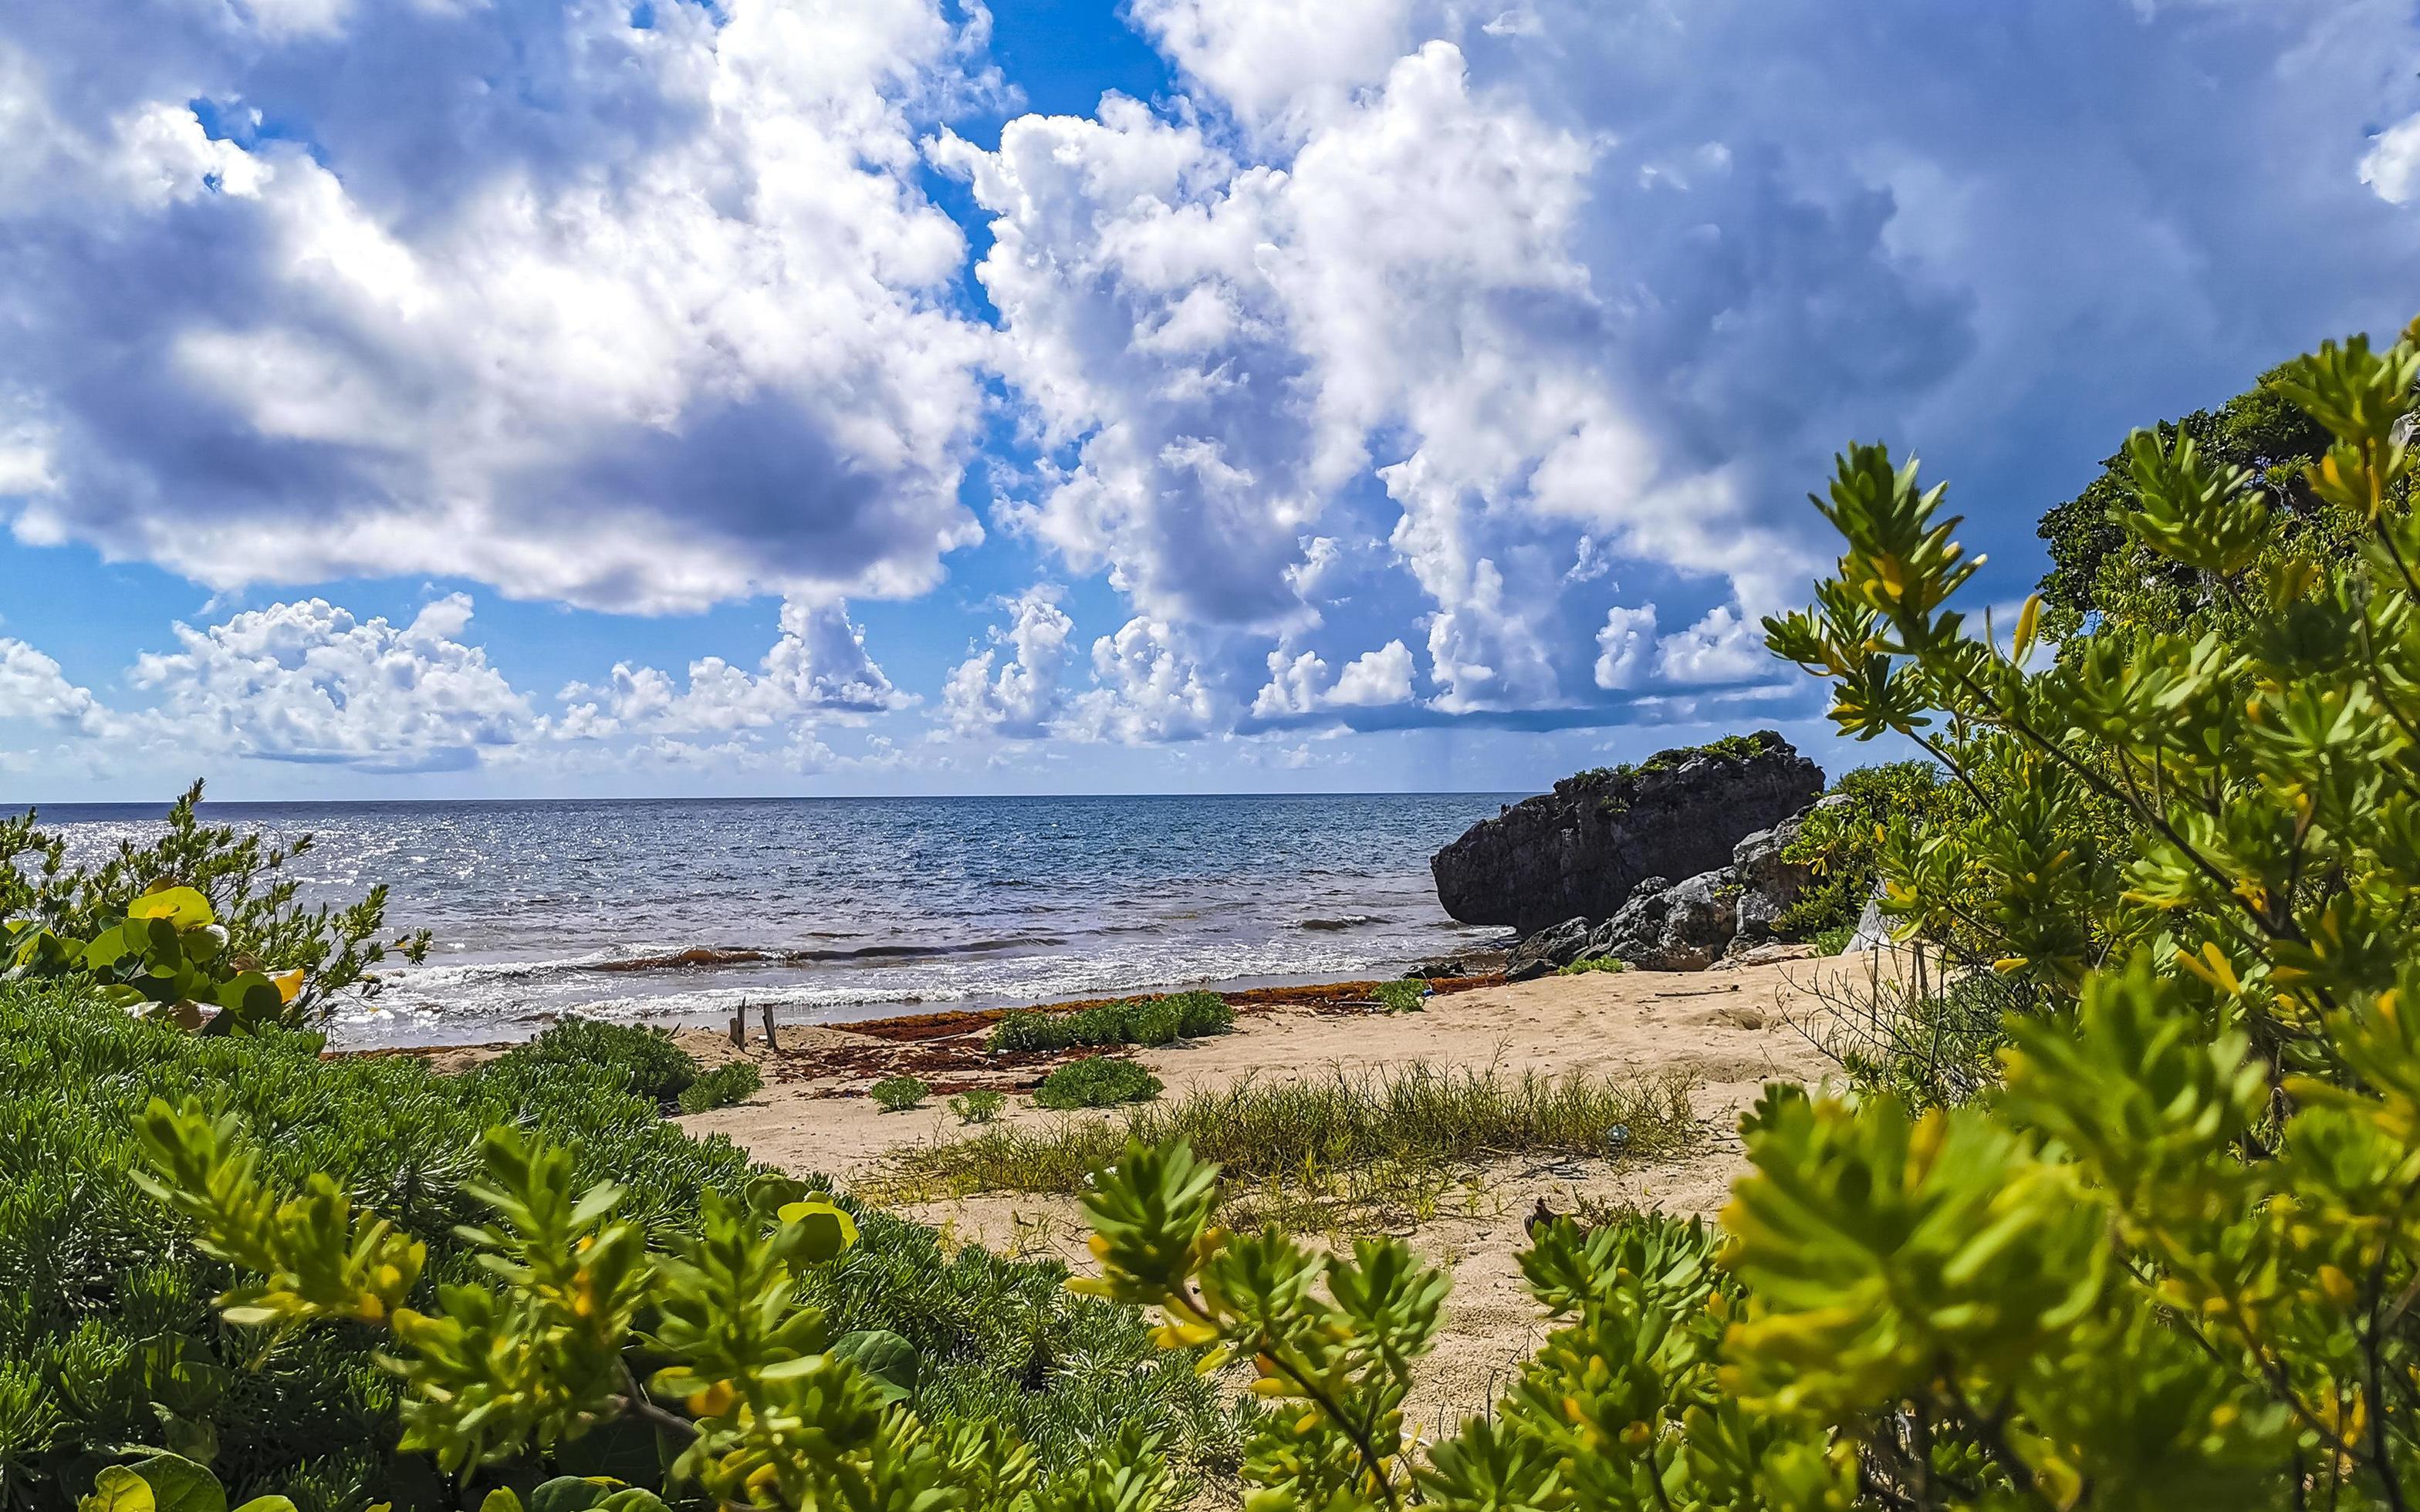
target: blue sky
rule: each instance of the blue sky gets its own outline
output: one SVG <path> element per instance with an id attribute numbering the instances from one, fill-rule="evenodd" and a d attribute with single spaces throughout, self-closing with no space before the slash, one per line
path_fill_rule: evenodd
<path id="1" fill-rule="evenodd" d="M 2055 0 L 1977 8 L 1917 0 L 22 0 L 0 52 L 0 800 L 154 798 L 199 774 L 230 798 L 589 794 L 1509 789 L 1728 730 L 1778 725 L 1837 770 L 1816 690 L 1763 657 L 1756 619 L 1799 601 L 1826 550 L 1806 496 L 1845 439 L 1885 437 L 1950 480 L 1993 602 L 2020 598 L 2042 566 L 2031 525 L 2139 423 L 2216 401 L 2321 336 L 2400 327 L 2420 297 L 2420 22 L 2402 0 Z"/>

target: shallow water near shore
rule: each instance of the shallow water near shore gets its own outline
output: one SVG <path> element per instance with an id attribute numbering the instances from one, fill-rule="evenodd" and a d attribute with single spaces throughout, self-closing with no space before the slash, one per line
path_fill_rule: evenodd
<path id="1" fill-rule="evenodd" d="M 1394 974 L 1417 958 L 1497 938 L 1502 931 L 1458 926 L 1439 909 L 1426 863 L 1435 850 L 1507 800 L 1499 795 L 206 804 L 209 821 L 318 841 L 295 865 L 312 895 L 347 899 L 378 881 L 391 885 L 390 923 L 436 934 L 427 964 L 396 970 L 384 994 L 334 1025 L 335 1042 L 349 1046 L 473 1042 L 526 1036 L 563 1011 L 719 1026 L 739 1005 L 771 1004 L 783 1022 L 840 1022 L 930 1008 L 973 1008 L 1152 989 Z M 40 812 L 81 856 L 157 832 L 158 806 L 61 804 Z"/>

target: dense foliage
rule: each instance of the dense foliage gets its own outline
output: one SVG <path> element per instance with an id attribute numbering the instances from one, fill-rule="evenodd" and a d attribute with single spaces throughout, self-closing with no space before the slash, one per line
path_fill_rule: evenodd
<path id="1" fill-rule="evenodd" d="M 1793 940 L 1813 938 L 1855 922 L 1872 894 L 1881 866 L 1884 838 L 1891 826 L 1936 821 L 1962 806 L 1965 795 L 1933 762 L 1907 761 L 1852 769 L 1834 782 L 1823 801 L 1805 814 L 1796 835 L 1783 850 L 1783 860 L 1809 867 L 1813 875 L 1797 898 L 1773 920 L 1776 936 Z"/>
<path id="2" fill-rule="evenodd" d="M 2102 472 L 2076 496 L 2055 505 L 2043 516 L 2038 530 L 2054 565 L 2040 584 L 2041 632 L 2062 644 L 2110 618 L 2171 629 L 2207 606 L 2213 582 L 2204 572 L 2142 545 L 2123 525 L 2124 518 L 2143 507 L 2130 447 L 2105 460 Z M 2279 368 L 2215 410 L 2203 410 L 2154 426 L 2149 434 L 2164 451 L 2189 438 L 2207 467 L 2237 470 L 2268 506 L 2276 528 L 2276 546 L 2318 556 L 2339 555 L 2359 535 L 2331 517 L 2305 475 L 2333 441 L 2329 431 L 2297 404 L 2282 385 L 2290 379 L 2289 368 Z"/>
<path id="3" fill-rule="evenodd" d="M 285 870 L 313 846 L 308 834 L 286 844 L 199 822 L 197 782 L 173 804 L 159 836 L 144 846 L 127 841 L 95 865 L 70 865 L 65 838 L 40 829 L 34 812 L 0 821 L 0 931 L 6 931 L 7 979 L 90 979 L 116 1002 L 187 1026 L 220 1033 L 308 1026 L 347 995 L 368 996 L 380 988 L 376 968 L 392 952 L 418 962 L 430 943 L 426 933 L 383 939 L 386 889 L 377 886 L 348 906 L 302 903 L 301 882 Z"/>
<path id="4" fill-rule="evenodd" d="M 1235 1021 L 1233 1008 L 1216 993 L 1196 991 L 1160 996 L 1124 999 L 1072 1011 L 1021 1009 L 1006 1011 L 995 1026 L 988 1045 L 993 1051 L 1053 1051 L 1076 1046 L 1107 1047 L 1128 1044 L 1157 1045 L 1229 1031 Z"/>
<path id="5" fill-rule="evenodd" d="M 234 1121 L 263 1181 L 295 1192 L 317 1171 L 426 1250 L 414 1304 L 427 1307 L 438 1285 L 475 1282 L 487 1274 L 456 1226 L 484 1222 L 488 1208 L 461 1189 L 479 1168 L 485 1131 L 505 1127 L 566 1151 L 577 1183 L 614 1182 L 621 1213 L 666 1243 L 697 1230 L 706 1193 L 737 1200 L 756 1172 L 727 1141 L 690 1139 L 659 1116 L 658 1089 L 633 1093 L 628 1057 L 587 1058 L 606 1040 L 627 1051 L 642 1035 L 557 1026 L 529 1047 L 462 1076 L 440 1076 L 414 1057 L 320 1057 L 310 1035 L 196 1036 L 128 1017 L 75 986 L 0 985 L 0 1507 L 65 1507 L 125 1445 L 178 1450 L 241 1493 L 283 1492 L 312 1512 L 391 1500 L 402 1508 L 477 1504 L 481 1488 L 554 1469 L 597 1469 L 608 1442 L 585 1439 L 495 1465 L 466 1492 L 449 1490 L 425 1456 L 397 1453 L 399 1381 L 374 1361 L 381 1335 L 365 1322 L 343 1321 L 282 1336 L 214 1316 L 211 1303 L 240 1273 L 204 1253 L 136 1187 L 138 1117 L 151 1098 L 195 1099 Z M 843 1334 L 885 1330 L 905 1338 L 923 1360 L 917 1402 L 939 1422 L 1007 1425 L 1053 1468 L 1079 1456 L 1093 1436 L 1137 1420 L 1187 1452 L 1218 1454 L 1229 1428 L 1183 1361 L 1157 1364 L 1131 1313 L 1066 1296 L 1056 1267 L 1004 1262 L 978 1249 L 945 1250 L 931 1229 L 860 1212 L 864 1237 L 841 1261 L 805 1276 L 800 1288 Z"/>

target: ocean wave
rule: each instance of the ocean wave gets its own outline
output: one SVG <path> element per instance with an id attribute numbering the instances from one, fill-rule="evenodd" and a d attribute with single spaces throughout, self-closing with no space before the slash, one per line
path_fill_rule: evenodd
<path id="1" fill-rule="evenodd" d="M 1387 923 L 1392 921 L 1383 916 L 1355 914 L 1336 917 L 1305 918 L 1295 922 L 1296 929 L 1316 932 L 1340 932 Z"/>
<path id="2" fill-rule="evenodd" d="M 844 949 L 770 950 L 758 949 L 696 947 L 667 953 L 582 964 L 583 969 L 610 973 L 638 973 L 704 969 L 734 965 L 759 964 L 802 965 L 806 964 L 923 960 L 994 953 L 1016 949 L 1060 947 L 1068 943 L 1063 936 L 1029 934 L 940 944 L 890 944 Z"/>

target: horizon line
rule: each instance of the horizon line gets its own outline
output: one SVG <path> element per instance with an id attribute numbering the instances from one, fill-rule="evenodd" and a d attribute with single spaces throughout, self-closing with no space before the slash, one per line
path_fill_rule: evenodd
<path id="1" fill-rule="evenodd" d="M 1054 801 L 1078 799 L 1311 798 L 1497 796 L 1544 792 L 1550 789 L 1481 788 L 1476 789 L 1311 790 L 1122 793 L 1118 792 L 752 795 L 574 795 L 534 796 L 498 795 L 445 797 L 284 798 L 205 797 L 204 807 L 318 807 L 400 806 L 443 804 L 628 803 L 737 803 L 916 801 Z M 0 818 L 43 810 L 116 808 L 167 809 L 175 799 L 0 800 Z"/>

